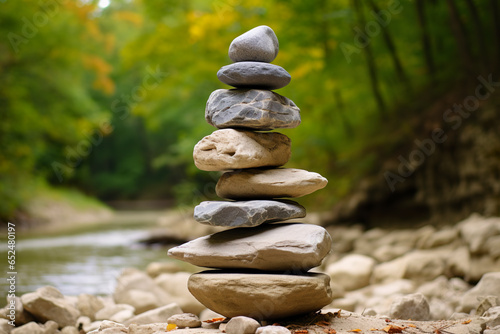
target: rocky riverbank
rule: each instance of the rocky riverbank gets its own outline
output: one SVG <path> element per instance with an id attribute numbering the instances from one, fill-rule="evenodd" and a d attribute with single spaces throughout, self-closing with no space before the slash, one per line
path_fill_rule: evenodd
<path id="1" fill-rule="evenodd" d="M 327 273 L 331 278 L 331 288 L 335 298 L 331 304 L 323 309 L 322 313 L 282 320 L 263 321 L 257 325 L 248 319 L 237 319 L 229 326 L 226 320 L 219 319 L 211 323 L 202 321 L 221 317 L 206 309 L 187 290 L 187 281 L 191 273 L 183 271 L 186 267 L 176 262 L 151 263 L 145 272 L 131 268 L 125 269 L 117 280 L 115 291 L 112 296 L 95 296 L 83 294 L 78 296 L 64 296 L 54 287 L 45 287 L 19 297 L 0 312 L 0 333 L 22 334 L 27 333 L 43 334 L 62 333 L 66 334 L 97 333 L 162 333 L 167 331 L 167 323 L 171 322 L 169 330 L 194 333 L 220 333 L 224 326 L 227 333 L 253 333 L 260 327 L 258 333 L 310 333 L 433 333 L 437 334 L 456 333 L 500 334 L 500 218 L 485 218 L 474 214 L 456 225 L 437 229 L 431 226 L 415 229 L 395 230 L 373 229 L 365 231 L 361 226 L 327 226 L 333 240 L 332 253 L 315 271 Z M 188 322 L 190 330 L 182 329 L 187 318 L 194 322 Z M 275 296 L 269 295 L 270 307 Z M 277 323 L 283 326 L 262 327 Z M 9 324 L 14 317 L 16 326 Z M 251 297 L 245 302 L 252 303 Z"/>

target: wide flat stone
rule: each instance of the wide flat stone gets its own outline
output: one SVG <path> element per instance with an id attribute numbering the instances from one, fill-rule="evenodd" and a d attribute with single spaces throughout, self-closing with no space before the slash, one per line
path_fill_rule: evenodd
<path id="1" fill-rule="evenodd" d="M 256 88 L 273 90 L 285 87 L 291 80 L 290 74 L 283 68 L 279 66 L 262 62 L 240 62 L 224 66 L 217 72 L 218 79 L 225 84 L 239 88 Z"/>
<path id="2" fill-rule="evenodd" d="M 276 169 L 252 169 L 233 171 L 224 173 L 220 178 L 216 186 L 216 192 L 218 196 L 222 198 L 242 200 L 245 199 L 259 199 L 289 197 L 299 197 L 304 196 L 325 187 L 328 181 L 318 173 L 310 172 L 305 170 L 288 168 L 278 168 Z"/>
<path id="3" fill-rule="evenodd" d="M 280 166 L 285 164 L 289 159 L 291 155 L 291 140 L 285 135 L 275 132 L 269 132 L 265 133 L 248 131 L 231 129 L 222 129 L 214 132 L 210 135 L 205 137 L 195 145 L 193 153 L 194 163 L 199 169 L 207 171 L 221 171 L 231 169 L 253 168 L 269 166 Z"/>
<path id="4" fill-rule="evenodd" d="M 300 110 L 293 101 L 272 91 L 255 89 L 220 89 L 213 92 L 210 96 L 207 103 L 205 113 L 205 118 L 208 123 L 218 128 L 226 128 L 231 127 L 242 128 L 246 128 L 258 130 L 267 130 L 281 128 L 295 128 L 301 123 Z"/>
<path id="5" fill-rule="evenodd" d="M 216 268 L 241 268 L 265 270 L 282 271 L 308 270 L 319 265 L 324 257 L 330 252 L 332 240 L 325 228 L 315 225 L 296 223 L 281 223 L 279 224 L 266 224 L 251 228 L 236 228 L 201 237 L 176 247 L 170 249 L 167 254 L 172 257 L 198 266 Z"/>
<path id="6" fill-rule="evenodd" d="M 271 62 L 276 58 L 279 50 L 279 43 L 277 37 L 272 29 L 267 26 L 263 25 L 252 29 L 237 37 L 231 42 L 228 53 L 230 59 L 234 62 L 248 61 Z"/>
<path id="7" fill-rule="evenodd" d="M 329 304 L 332 300 L 332 293 L 330 287 L 330 279 L 328 275 L 317 273 L 310 273 L 298 275 L 287 275 L 267 273 L 235 273 L 220 271 L 207 271 L 191 275 L 188 283 L 188 287 L 192 294 L 203 304 L 210 309 L 227 317 L 246 316 L 259 320 L 283 318 L 316 311 Z"/>
<path id="8" fill-rule="evenodd" d="M 235 227 L 252 227 L 257 226 L 265 222 L 283 221 L 288 219 L 305 217 L 306 211 L 304 207 L 297 203 L 292 201 L 255 200 L 251 201 L 204 201 L 194 208 L 194 216 L 195 220 L 203 224 L 216 226 Z"/>

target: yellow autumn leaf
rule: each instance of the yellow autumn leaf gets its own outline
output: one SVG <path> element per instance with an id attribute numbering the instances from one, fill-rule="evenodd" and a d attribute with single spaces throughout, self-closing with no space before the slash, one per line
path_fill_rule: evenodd
<path id="1" fill-rule="evenodd" d="M 175 324 L 168 324 L 166 330 L 167 331 L 171 331 L 177 329 L 177 325 Z"/>

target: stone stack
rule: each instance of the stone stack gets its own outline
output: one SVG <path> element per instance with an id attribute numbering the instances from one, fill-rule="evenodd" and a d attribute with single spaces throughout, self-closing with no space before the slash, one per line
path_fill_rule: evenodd
<path id="1" fill-rule="evenodd" d="M 312 268 L 318 266 L 331 249 L 331 237 L 325 229 L 319 226 L 301 223 L 280 223 L 286 220 L 305 217 L 305 208 L 296 202 L 280 198 L 304 196 L 326 186 L 327 180 L 319 174 L 298 169 L 280 168 L 289 160 L 291 153 L 291 140 L 279 132 L 263 132 L 280 128 L 294 128 L 300 124 L 300 110 L 291 100 L 272 91 L 286 86 L 292 80 L 286 69 L 269 63 L 277 56 L 279 46 L 274 30 L 266 26 L 259 26 L 234 39 L 229 48 L 229 56 L 234 63 L 221 68 L 217 74 L 219 80 L 236 88 L 215 90 L 210 96 L 205 111 L 206 121 L 219 129 L 199 141 L 193 150 L 194 162 L 199 169 L 207 171 L 224 171 L 216 186 L 216 195 L 230 201 L 205 201 L 195 208 L 194 217 L 199 223 L 232 228 L 227 230 L 199 238 L 169 250 L 171 257 L 199 266 L 217 269 L 193 274 L 188 283 L 189 291 L 206 307 L 227 317 L 247 316 L 259 319 L 276 319 L 319 310 L 332 301 L 329 275 L 307 272 Z"/>

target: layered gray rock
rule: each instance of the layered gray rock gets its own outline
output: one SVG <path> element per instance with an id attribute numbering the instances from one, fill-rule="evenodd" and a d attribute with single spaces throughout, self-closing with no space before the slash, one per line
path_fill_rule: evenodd
<path id="1" fill-rule="evenodd" d="M 228 53 L 230 59 L 234 62 L 248 61 L 271 62 L 276 58 L 279 50 L 279 43 L 277 37 L 272 29 L 267 26 L 263 25 L 252 29 L 237 37 L 231 42 Z"/>
<path id="2" fill-rule="evenodd" d="M 267 130 L 281 128 L 295 128 L 301 123 L 300 110 L 294 102 L 287 98 L 269 90 L 247 89 L 220 89 L 213 92 L 208 99 L 205 112 L 206 121 L 210 124 L 218 128 L 226 128 L 231 127 L 255 129 L 256 130 Z"/>
<path id="3" fill-rule="evenodd" d="M 64 297 L 55 287 L 47 286 L 38 289 L 34 292 L 23 295 L 21 299 L 24 309 L 33 315 L 37 320 L 45 322 L 52 319 L 62 327 L 74 325 L 80 314 L 80 312 L 71 304 Z"/>
<path id="4" fill-rule="evenodd" d="M 212 310 L 227 317 L 244 316 L 250 317 L 258 320 L 288 317 L 315 311 L 330 303 L 332 299 L 330 285 L 330 279 L 326 274 L 310 273 L 298 275 L 286 275 L 267 273 L 234 273 L 219 271 L 207 271 L 191 275 L 188 287 L 192 294 L 202 303 Z"/>
<path id="5" fill-rule="evenodd" d="M 217 72 L 217 76 L 220 81 L 228 85 L 239 88 L 254 88 L 274 90 L 277 89 L 282 88 L 289 84 L 291 80 L 290 74 L 283 68 L 279 66 L 262 62 L 239 62 L 225 66 L 224 66 Z"/>
<path id="6" fill-rule="evenodd" d="M 167 254 L 174 258 L 191 263 L 198 266 L 216 268 L 241 268 L 265 270 L 280 271 L 306 270 L 318 266 L 331 249 L 331 237 L 323 227 L 308 224 L 292 223 L 282 223 L 280 224 L 266 224 L 251 228 L 235 228 L 199 238 L 170 249 Z"/>
<path id="7" fill-rule="evenodd" d="M 195 220 L 203 224 L 216 226 L 237 227 L 250 227 L 257 226 L 265 222 L 283 221 L 288 219 L 305 217 L 306 211 L 304 207 L 297 203 L 292 201 L 255 200 L 251 201 L 204 201 L 194 208 L 194 216 Z"/>
<path id="8" fill-rule="evenodd" d="M 271 166 L 280 166 L 285 164 L 289 159 L 291 155 L 291 140 L 286 136 L 276 132 L 270 132 L 264 133 L 231 129 L 224 129 L 215 131 L 210 135 L 206 136 L 195 145 L 193 153 L 194 163 L 200 170 L 211 171 L 220 171 L 232 169 L 253 168 Z"/>
<path id="9" fill-rule="evenodd" d="M 299 197 L 307 195 L 315 191 L 325 187 L 328 181 L 318 173 L 310 172 L 305 170 L 288 168 L 279 168 L 277 169 L 250 169 L 227 172 L 221 176 L 216 186 L 216 192 L 218 196 L 222 198 L 243 200 L 244 199 L 259 199 L 289 197 Z"/>

